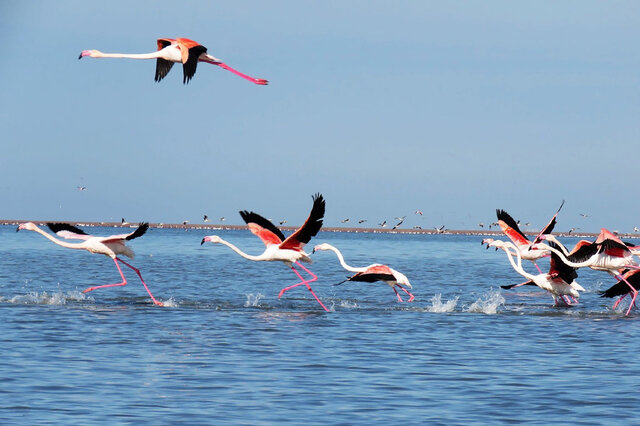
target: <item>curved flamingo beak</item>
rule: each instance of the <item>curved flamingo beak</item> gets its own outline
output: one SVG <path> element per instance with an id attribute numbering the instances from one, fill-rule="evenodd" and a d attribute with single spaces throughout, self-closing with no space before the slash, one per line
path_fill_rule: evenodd
<path id="1" fill-rule="evenodd" d="M 85 56 L 89 56 L 91 55 L 91 51 L 87 50 L 83 50 L 80 54 L 78 58 L 79 59 L 80 59 Z"/>
<path id="2" fill-rule="evenodd" d="M 201 240 L 201 245 L 203 245 L 206 241 L 206 237 Z"/>

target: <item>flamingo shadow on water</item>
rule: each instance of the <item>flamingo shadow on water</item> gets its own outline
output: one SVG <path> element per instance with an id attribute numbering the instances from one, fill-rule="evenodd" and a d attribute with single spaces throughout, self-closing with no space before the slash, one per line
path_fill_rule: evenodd
<path id="1" fill-rule="evenodd" d="M 282 289 L 278 295 L 279 299 L 285 292 L 301 285 L 305 285 L 312 295 L 325 311 L 329 311 L 312 289 L 309 283 L 316 281 L 317 276 L 299 262 L 313 263 L 311 259 L 303 250 L 304 245 L 319 232 L 322 226 L 325 209 L 325 200 L 321 194 L 317 194 L 312 197 L 313 205 L 309 216 L 303 225 L 287 238 L 275 225 L 265 218 L 251 211 L 239 211 L 240 214 L 252 233 L 260 238 L 266 247 L 265 251 L 257 256 L 246 254 L 234 245 L 216 235 L 206 236 L 201 240 L 201 245 L 207 242 L 216 243 L 225 245 L 246 259 L 254 261 L 281 261 L 295 273 L 301 281 L 297 283 Z M 299 267 L 312 277 L 308 280 L 305 280 L 295 266 Z"/>
<path id="2" fill-rule="evenodd" d="M 125 286 L 127 282 L 118 262 L 130 268 L 137 274 L 146 290 L 154 303 L 159 306 L 163 306 L 163 303 L 155 299 L 145 283 L 139 270 L 118 257 L 118 255 L 123 255 L 133 259 L 135 254 L 126 244 L 127 241 L 140 237 L 145 234 L 149 226 L 148 223 L 141 223 L 137 229 L 128 234 L 113 235 L 105 237 L 100 237 L 89 235 L 81 229 L 72 225 L 63 223 L 47 223 L 48 228 L 58 236 L 67 239 L 73 239 L 84 240 L 79 243 L 70 243 L 59 240 L 41 229 L 32 222 L 28 222 L 19 225 L 16 231 L 27 230 L 37 232 L 56 244 L 66 248 L 84 250 L 94 253 L 106 255 L 113 260 L 121 276 L 122 282 L 113 284 L 102 285 L 90 287 L 82 291 L 85 293 L 98 289 L 119 286 Z"/>

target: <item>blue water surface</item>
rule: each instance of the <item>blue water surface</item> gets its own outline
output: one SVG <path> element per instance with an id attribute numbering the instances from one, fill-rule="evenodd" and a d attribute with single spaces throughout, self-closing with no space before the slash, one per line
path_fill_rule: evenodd
<path id="1" fill-rule="evenodd" d="M 625 317 L 627 302 L 613 312 L 613 300 L 600 298 L 597 293 L 615 282 L 606 273 L 580 269 L 578 281 L 586 289 L 576 307 L 553 307 L 552 297 L 533 286 L 503 291 L 499 286 L 525 280 L 511 268 L 504 253 L 483 249 L 477 236 L 319 233 L 306 248 L 309 253 L 315 243 L 329 242 L 342 250 L 348 263 L 358 267 L 383 262 L 409 276 L 416 297 L 414 303 L 399 303 L 392 289 L 384 283 L 349 283 L 333 286 L 347 276 L 332 252 L 316 252 L 310 269 L 320 277 L 311 286 L 332 312 L 325 312 L 302 285 L 277 298 L 279 290 L 298 281 L 283 263 L 247 261 L 223 245 L 199 244 L 203 236 L 216 233 L 252 255 L 261 253 L 265 246 L 248 231 L 222 231 L 151 229 L 146 235 L 129 243 L 138 255 L 131 263 L 139 268 L 152 293 L 167 306 L 155 307 L 134 273 L 124 269 L 129 285 L 81 293 L 88 286 L 119 282 L 118 272 L 109 257 L 59 247 L 30 231 L 16 233 L 14 227 L 0 226 L 0 311 L 2 322 L 0 337 L 0 423 L 44 423 L 67 424 L 109 423 L 342 424 L 447 424 L 528 422 L 574 424 L 635 423 L 640 413 L 636 386 L 639 368 L 640 315 L 637 310 Z M 99 236 L 122 232 L 111 228 L 87 229 Z"/>

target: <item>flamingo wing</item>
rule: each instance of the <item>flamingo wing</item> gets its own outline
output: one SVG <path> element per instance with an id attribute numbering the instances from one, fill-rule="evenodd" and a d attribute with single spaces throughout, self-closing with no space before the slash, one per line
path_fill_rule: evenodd
<path id="1" fill-rule="evenodd" d="M 500 287 L 504 289 L 510 289 L 521 286 L 528 285 L 537 285 L 531 280 L 523 283 L 507 285 L 501 285 Z"/>
<path id="2" fill-rule="evenodd" d="M 87 234 L 84 230 L 69 224 L 63 223 L 47 223 L 47 225 L 52 232 L 61 237 L 67 239 L 75 239 L 86 240 L 93 237 Z"/>
<path id="3" fill-rule="evenodd" d="M 281 244 L 285 238 L 282 232 L 274 225 L 270 221 L 254 212 L 245 211 L 238 212 L 248 226 L 252 233 L 260 238 L 266 246 Z"/>
<path id="4" fill-rule="evenodd" d="M 140 237 L 145 234 L 149 227 L 149 224 L 145 222 L 146 223 L 140 223 L 138 228 L 134 231 L 130 233 L 126 234 L 121 234 L 109 236 L 102 239 L 101 238 L 101 242 L 107 243 L 125 240 L 131 240 Z"/>
<path id="5" fill-rule="evenodd" d="M 565 282 L 571 284 L 578 276 L 575 268 L 572 267 L 563 262 L 561 258 L 555 253 L 551 251 L 550 267 L 549 274 L 553 276 L 561 278 Z M 560 250 L 559 246 L 553 242 L 549 242 L 549 246 L 557 250 Z"/>
<path id="6" fill-rule="evenodd" d="M 523 245 L 528 245 L 531 243 L 524 234 L 519 228 L 516 221 L 505 211 L 497 208 L 496 212 L 498 220 L 498 223 L 503 232 L 518 246 Z"/>
<path id="7" fill-rule="evenodd" d="M 325 212 L 325 200 L 321 194 L 317 193 L 312 197 L 313 201 L 312 209 L 309 216 L 303 225 L 295 232 L 282 242 L 280 246 L 281 249 L 288 249 L 300 251 L 304 245 L 309 242 L 311 238 L 317 234 L 323 225 L 323 219 Z"/>
<path id="8" fill-rule="evenodd" d="M 174 63 L 165 59 L 161 58 L 157 58 L 156 63 L 156 71 L 154 80 L 157 82 L 161 81 L 170 71 Z M 158 50 L 161 50 L 171 45 L 176 40 L 164 38 L 159 38 L 157 41 Z"/>
<path id="9" fill-rule="evenodd" d="M 365 282 L 371 283 L 379 281 L 396 281 L 396 278 L 391 270 L 388 266 L 384 265 L 375 265 L 367 268 L 365 271 L 357 273 L 348 279 L 348 281 L 352 281 Z"/>
<path id="10" fill-rule="evenodd" d="M 534 240 L 532 244 L 535 244 L 540 242 L 541 240 L 541 236 L 546 234 L 550 234 L 553 230 L 557 222 L 556 223 L 556 218 L 563 206 L 565 202 L 565 200 L 563 200 L 560 206 L 552 218 L 549 222 L 536 237 Z"/>
<path id="11" fill-rule="evenodd" d="M 615 284 L 608 289 L 604 291 L 600 292 L 600 296 L 603 297 L 611 298 L 628 294 L 631 290 L 628 284 L 624 281 L 620 280 Z M 640 270 L 632 270 L 626 272 L 622 277 L 637 290 L 640 290 Z"/>
<path id="12" fill-rule="evenodd" d="M 207 48 L 201 45 L 196 45 L 189 48 L 188 51 L 188 56 L 185 62 L 183 54 L 183 83 L 186 84 L 192 79 L 195 74 L 198 62 L 198 59 L 202 53 L 206 53 Z"/>
<path id="13" fill-rule="evenodd" d="M 598 253 L 600 247 L 596 244 L 581 240 L 576 245 L 570 254 L 566 259 L 574 263 L 581 263 L 589 259 L 593 256 Z"/>

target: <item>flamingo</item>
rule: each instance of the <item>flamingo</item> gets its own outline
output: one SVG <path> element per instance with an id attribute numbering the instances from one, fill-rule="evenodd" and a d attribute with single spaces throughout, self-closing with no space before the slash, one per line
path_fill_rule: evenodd
<path id="1" fill-rule="evenodd" d="M 521 253 L 520 254 L 523 259 L 532 261 L 539 273 L 543 273 L 535 261 L 549 255 L 548 251 L 542 250 L 530 250 L 533 244 L 519 228 L 517 223 L 505 210 L 497 209 L 496 214 L 498 219 L 497 223 L 500 227 L 505 235 L 511 240 Z M 556 224 L 556 218 L 564 203 L 564 199 L 562 203 L 555 214 L 549 222 L 536 238 L 534 241 L 535 243 L 539 242 L 540 235 L 551 233 Z M 494 240 L 489 238 L 481 240 L 481 244 L 487 244 L 488 249 L 490 245 Z"/>
<path id="2" fill-rule="evenodd" d="M 512 242 L 497 240 L 488 243 L 493 247 L 499 248 L 504 250 L 514 270 L 529 280 L 520 284 L 501 286 L 502 288 L 509 289 L 524 285 L 535 285 L 545 290 L 551 294 L 555 302 L 554 306 L 558 306 L 558 301 L 561 300 L 568 306 L 571 304 L 565 300 L 564 297 L 572 297 L 576 302 L 579 297 L 578 291 L 584 291 L 583 287 L 575 281 L 577 274 L 574 268 L 564 263 L 560 257 L 552 252 L 551 257 L 549 273 L 542 273 L 535 275 L 526 272 L 522 266 L 522 251 Z M 514 252 L 518 259 L 517 265 L 513 260 Z"/>
<path id="3" fill-rule="evenodd" d="M 325 243 L 314 246 L 313 253 L 320 250 L 331 250 L 336 254 L 342 267 L 348 271 L 352 272 L 356 272 L 356 274 L 344 281 L 335 285 L 341 284 L 347 281 L 353 281 L 373 283 L 379 281 L 384 281 L 394 290 L 399 302 L 404 302 L 396 289 L 397 286 L 411 297 L 407 301 L 412 302 L 415 296 L 404 287 L 412 288 L 408 278 L 403 274 L 385 265 L 379 264 L 373 264 L 366 267 L 354 267 L 347 265 L 342 254 L 335 246 Z"/>
<path id="4" fill-rule="evenodd" d="M 225 245 L 246 259 L 254 261 L 281 261 L 291 269 L 302 281 L 282 289 L 279 294 L 278 299 L 287 291 L 304 284 L 325 311 L 329 311 L 310 287 L 309 283 L 316 281 L 318 277 L 300 263 L 300 261 L 312 264 L 311 258 L 303 250 L 304 245 L 309 242 L 311 238 L 317 234 L 322 227 L 325 210 L 325 201 L 322 195 L 318 193 L 313 196 L 313 206 L 309 216 L 303 225 L 286 239 L 282 232 L 270 221 L 254 212 L 244 211 L 239 212 L 251 232 L 260 238 L 266 247 L 265 251 L 260 255 L 255 256 L 244 253 L 240 249 L 216 235 L 206 236 L 201 240 L 201 245 L 206 242 L 217 243 Z M 313 278 L 306 281 L 296 269 L 294 265 L 298 266 L 309 274 Z"/>
<path id="5" fill-rule="evenodd" d="M 227 70 L 258 85 L 267 85 L 268 81 L 264 79 L 254 78 L 244 74 L 232 68 L 224 63 L 219 59 L 212 56 L 207 53 L 207 48 L 192 40 L 184 38 L 171 39 L 167 38 L 161 38 L 157 39 L 157 52 L 139 54 L 104 53 L 97 50 L 83 50 L 80 54 L 78 59 L 88 56 L 94 58 L 118 58 L 141 59 L 157 59 L 156 66 L 155 81 L 159 82 L 168 74 L 174 63 L 183 63 L 183 84 L 187 84 L 192 79 L 195 74 L 198 62 L 204 62 L 218 66 Z"/>
<path id="6" fill-rule="evenodd" d="M 549 250 L 561 257 L 564 262 L 568 265 L 575 268 L 586 267 L 596 270 L 607 272 L 619 281 L 624 281 L 628 286 L 633 295 L 632 300 L 626 315 L 628 315 L 638 295 L 638 290 L 621 275 L 619 270 L 624 268 L 631 269 L 639 269 L 638 264 L 634 260 L 634 254 L 630 248 L 621 240 L 612 233 L 604 228 L 601 228 L 601 232 L 594 242 L 582 240 L 578 242 L 574 248 L 570 252 L 552 235 L 541 235 L 540 239 L 555 243 L 557 247 L 551 247 L 544 244 L 536 244 L 536 246 L 544 246 Z"/>
<path id="7" fill-rule="evenodd" d="M 624 281 L 620 280 L 615 284 L 605 291 L 600 292 L 601 297 L 613 298 L 614 297 L 621 296 L 614 304 L 612 308 L 615 310 L 619 304 L 629 293 L 634 293 L 629 289 L 629 285 L 638 292 L 640 289 L 640 269 L 628 269 L 622 275 Z M 628 314 L 633 302 L 627 312 Z"/>
<path id="8" fill-rule="evenodd" d="M 118 257 L 118 255 L 123 255 L 133 259 L 135 254 L 130 248 L 125 245 L 127 241 L 140 237 L 145 234 L 149 226 L 149 223 L 141 223 L 136 230 L 128 234 L 113 235 L 105 237 L 99 237 L 86 234 L 82 229 L 65 223 L 47 223 L 48 228 L 60 237 L 67 239 L 74 239 L 85 240 L 79 243 L 67 243 L 56 238 L 47 233 L 31 222 L 18 225 L 17 232 L 24 229 L 37 232 L 56 244 L 66 248 L 86 250 L 92 253 L 96 253 L 105 255 L 113 259 L 123 281 L 119 283 L 89 287 L 82 292 L 85 293 L 102 288 L 118 286 L 125 286 L 127 282 L 118 263 L 119 262 L 135 271 L 152 300 L 155 305 L 163 306 L 163 303 L 156 300 L 148 288 L 141 275 L 139 270 Z"/>

